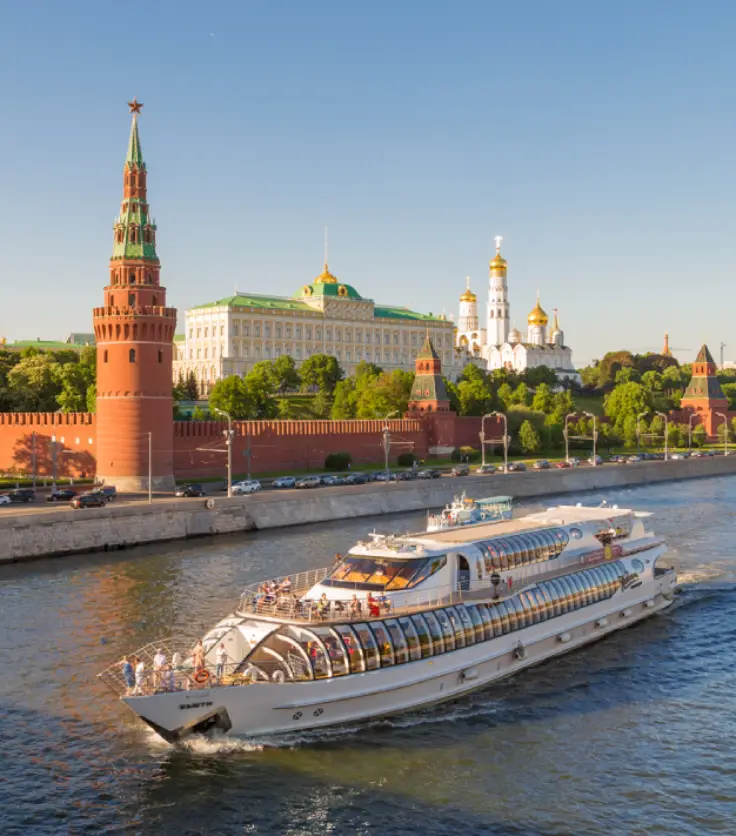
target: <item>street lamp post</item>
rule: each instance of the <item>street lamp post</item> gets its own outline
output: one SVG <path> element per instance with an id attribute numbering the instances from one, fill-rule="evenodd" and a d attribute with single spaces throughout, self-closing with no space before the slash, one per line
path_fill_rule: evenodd
<path id="1" fill-rule="evenodd" d="M 728 454 L 728 420 L 725 414 L 720 412 L 716 412 L 715 415 L 723 419 L 724 437 L 724 455 L 727 456 Z"/>
<path id="2" fill-rule="evenodd" d="M 593 462 L 593 466 L 597 466 L 597 455 L 596 451 L 597 445 L 597 420 L 595 415 L 589 412 L 583 412 L 583 414 L 593 419 L 593 452 L 592 456 Z"/>
<path id="3" fill-rule="evenodd" d="M 481 431 L 479 435 L 481 443 L 482 457 L 482 467 L 485 467 L 486 463 L 486 444 L 485 421 L 488 418 L 492 418 L 499 413 L 489 413 L 483 415 L 482 418 Z"/>
<path id="4" fill-rule="evenodd" d="M 223 432 L 226 441 L 227 453 L 227 496 L 232 498 L 232 442 L 233 438 L 232 419 L 231 415 L 227 412 L 217 408 L 213 408 L 214 412 L 223 416 L 227 419 L 228 425 L 228 429 Z"/>
<path id="5" fill-rule="evenodd" d="M 508 427 L 508 423 L 506 414 L 498 411 L 494 411 L 487 416 L 500 417 L 503 421 L 504 426 L 503 441 L 504 469 L 504 473 L 508 474 L 508 448 L 509 444 Z"/>
<path id="6" fill-rule="evenodd" d="M 688 451 L 691 455 L 692 451 L 692 440 L 693 426 L 692 424 L 693 420 L 699 417 L 696 413 L 690 415 L 688 423 Z"/>
<path id="7" fill-rule="evenodd" d="M 640 422 L 641 418 L 647 416 L 648 412 L 645 411 L 637 415 L 636 424 L 637 446 L 637 454 L 641 453 L 641 443 Z"/>
<path id="8" fill-rule="evenodd" d="M 148 501 L 149 505 L 152 504 L 152 432 L 147 432 L 148 438 Z"/>
<path id="9" fill-rule="evenodd" d="M 384 426 L 383 431 L 383 440 L 385 463 L 385 474 L 387 485 L 390 481 L 389 474 L 389 457 L 391 442 L 391 438 L 390 431 L 388 426 Z"/>
<path id="10" fill-rule="evenodd" d="M 565 416 L 564 423 L 563 435 L 565 442 L 565 460 L 569 465 L 569 428 L 568 423 L 569 419 L 575 417 L 577 413 L 570 413 Z"/>
<path id="11" fill-rule="evenodd" d="M 658 411 L 654 414 L 658 415 L 664 419 L 664 461 L 668 461 L 668 418 L 666 414 Z"/>

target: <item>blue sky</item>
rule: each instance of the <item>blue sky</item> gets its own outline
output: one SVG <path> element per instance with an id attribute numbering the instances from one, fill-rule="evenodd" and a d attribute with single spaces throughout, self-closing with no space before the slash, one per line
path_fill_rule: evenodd
<path id="1" fill-rule="evenodd" d="M 135 94 L 145 105 L 139 127 L 149 171 L 149 198 L 159 226 L 158 246 L 170 303 L 183 309 L 241 290 L 290 295 L 321 271 L 324 224 L 329 226 L 331 271 L 368 297 L 425 311 L 454 313 L 468 273 L 484 310 L 493 235 L 504 235 L 513 319 L 522 328 L 538 288 L 548 313 L 556 306 L 578 366 L 612 349 L 657 350 L 666 330 L 681 359 L 691 359 L 701 343 L 731 343 L 725 357 L 736 357 L 732 333 L 735 120 L 736 4 L 729 2 L 542 2 L 235 2 L 8 2 L 0 4 L 0 92 L 2 99 L 0 218 L 0 332 L 10 338 L 62 338 L 72 330 L 91 330 L 91 308 L 102 301 L 129 128 L 126 101 Z"/>

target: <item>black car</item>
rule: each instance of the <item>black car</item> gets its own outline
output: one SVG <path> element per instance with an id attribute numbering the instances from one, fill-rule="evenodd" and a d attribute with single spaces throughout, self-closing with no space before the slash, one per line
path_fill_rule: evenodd
<path id="1" fill-rule="evenodd" d="M 88 492 L 90 494 L 100 496 L 107 502 L 110 502 L 117 497 L 117 491 L 115 486 L 102 485 Z"/>
<path id="2" fill-rule="evenodd" d="M 46 502 L 61 502 L 70 501 L 77 496 L 77 491 L 70 489 L 62 489 L 51 493 L 46 496 Z"/>
<path id="3" fill-rule="evenodd" d="M 527 470 L 525 463 L 521 462 L 510 462 L 508 465 L 509 472 L 523 472 Z"/>
<path id="4" fill-rule="evenodd" d="M 469 475 L 469 467 L 466 465 L 455 465 L 451 470 L 451 475 L 456 476 L 465 476 Z"/>
<path id="5" fill-rule="evenodd" d="M 19 488 L 11 491 L 7 494 L 12 502 L 23 502 L 27 503 L 35 500 L 35 491 L 30 488 Z"/>
<path id="6" fill-rule="evenodd" d="M 368 475 L 361 473 L 354 473 L 347 476 L 345 480 L 345 484 L 353 485 L 356 484 L 364 484 L 369 481 Z"/>
<path id="7" fill-rule="evenodd" d="M 101 493 L 97 492 L 91 492 L 74 497 L 71 502 L 71 507 L 75 509 L 94 507 L 104 507 L 107 501 Z"/>
<path id="8" fill-rule="evenodd" d="M 203 497 L 206 495 L 201 485 L 197 484 L 189 484 L 176 489 L 175 496 L 178 497 Z"/>

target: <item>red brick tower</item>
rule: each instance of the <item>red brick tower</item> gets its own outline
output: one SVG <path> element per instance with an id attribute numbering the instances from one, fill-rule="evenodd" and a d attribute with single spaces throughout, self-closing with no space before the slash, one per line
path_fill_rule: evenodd
<path id="1" fill-rule="evenodd" d="M 703 345 L 692 366 L 692 376 L 680 403 L 681 409 L 698 414 L 708 436 L 713 437 L 717 436 L 718 425 L 724 422 L 718 413 L 727 414 L 729 403 L 724 394 L 717 376 L 717 367 L 707 345 Z"/>
<path id="2" fill-rule="evenodd" d="M 104 288 L 104 307 L 95 308 L 93 314 L 97 353 L 97 478 L 124 490 L 144 490 L 148 488 L 149 467 L 154 489 L 173 488 L 173 406 L 172 377 L 173 339 L 176 323 L 176 309 L 166 307 L 166 291 L 160 284 L 160 264 L 155 247 L 156 225 L 150 215 L 147 200 L 147 174 L 138 133 L 137 118 L 142 105 L 134 100 L 128 104 L 133 117 L 128 150 L 124 168 L 124 188 L 120 214 L 114 224 L 114 242 L 109 284 Z M 149 434 L 151 454 L 149 466 Z"/>
<path id="3" fill-rule="evenodd" d="M 408 408 L 409 413 L 422 412 L 449 412 L 450 404 L 441 372 L 441 361 L 428 335 L 415 359 L 415 376 Z"/>

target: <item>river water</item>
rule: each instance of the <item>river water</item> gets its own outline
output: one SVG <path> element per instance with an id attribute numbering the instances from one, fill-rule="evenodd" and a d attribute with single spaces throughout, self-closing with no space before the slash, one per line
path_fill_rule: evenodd
<path id="1" fill-rule="evenodd" d="M 736 826 L 736 476 L 564 498 L 564 502 L 606 500 L 654 512 L 653 529 L 667 537 L 684 587 L 671 610 L 589 647 L 524 672 L 461 701 L 361 727 L 267 741 L 244 741 L 231 737 L 174 748 L 160 742 L 94 678 L 97 672 L 124 653 L 165 634 L 199 634 L 230 610 L 245 583 L 325 564 L 376 525 L 382 531 L 418 530 L 423 514 L 346 521 L 283 531 L 195 541 L 0 567 L 0 834 L 40 834 L 321 834 L 522 834 L 526 836 L 590 836 L 618 834 L 735 834 Z"/>

